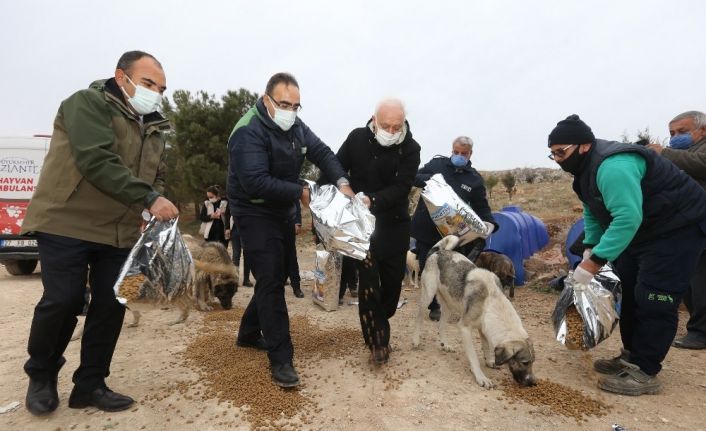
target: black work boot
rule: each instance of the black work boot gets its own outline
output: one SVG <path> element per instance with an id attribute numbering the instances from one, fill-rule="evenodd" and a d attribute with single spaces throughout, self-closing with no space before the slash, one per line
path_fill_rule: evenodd
<path id="1" fill-rule="evenodd" d="M 53 412 L 58 407 L 59 401 L 57 389 L 57 378 L 44 380 L 36 379 L 30 377 L 25 403 L 27 410 L 34 415 L 43 415 Z"/>
<path id="2" fill-rule="evenodd" d="M 296 298 L 302 298 L 305 296 L 303 292 L 299 286 L 293 286 L 293 292 Z"/>
<path id="3" fill-rule="evenodd" d="M 296 371 L 291 363 L 285 363 L 283 364 L 272 364 L 271 367 L 272 378 L 274 383 L 279 386 L 285 388 L 290 388 L 298 386 L 300 382 L 298 375 Z"/>
<path id="4" fill-rule="evenodd" d="M 617 375 L 621 373 L 625 367 L 625 363 L 629 362 L 630 355 L 629 351 L 625 349 L 621 349 L 620 355 L 610 359 L 599 359 L 593 362 L 593 366 L 594 370 L 602 374 L 611 375 Z"/>
<path id="5" fill-rule="evenodd" d="M 126 410 L 135 402 L 131 397 L 114 392 L 104 385 L 103 385 L 91 391 L 86 391 L 79 389 L 75 385 L 70 395 L 69 402 L 69 408 L 79 409 L 91 406 L 98 408 L 100 410 L 108 412 L 114 412 Z"/>

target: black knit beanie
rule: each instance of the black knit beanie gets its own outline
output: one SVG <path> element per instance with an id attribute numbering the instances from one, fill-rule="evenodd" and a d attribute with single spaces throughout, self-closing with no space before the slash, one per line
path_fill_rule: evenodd
<path id="1" fill-rule="evenodd" d="M 559 144 L 569 145 L 570 144 L 578 144 L 591 143 L 595 142 L 595 137 L 589 126 L 580 119 L 578 115 L 574 114 L 563 120 L 558 122 L 556 127 L 550 132 L 548 139 L 548 146 Z"/>

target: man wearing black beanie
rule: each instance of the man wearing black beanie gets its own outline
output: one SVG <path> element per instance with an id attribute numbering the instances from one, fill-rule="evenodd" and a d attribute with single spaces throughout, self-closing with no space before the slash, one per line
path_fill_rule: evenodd
<path id="1" fill-rule="evenodd" d="M 606 262 L 612 261 L 622 282 L 623 294 L 620 321 L 621 336 L 623 347 L 621 354 L 613 359 L 594 361 L 594 369 L 604 375 L 597 384 L 603 390 L 628 395 L 654 394 L 660 391 L 661 385 L 657 375 L 677 330 L 679 304 L 687 289 L 701 251 L 706 245 L 706 192 L 692 179 L 670 162 L 639 145 L 596 139 L 591 130 L 577 115 L 572 115 L 558 123 L 549 136 L 550 158 L 574 176 L 573 189 L 583 203 L 585 228 L 584 244 L 587 248 L 582 261 L 571 276 L 576 283 L 587 284 Z"/>

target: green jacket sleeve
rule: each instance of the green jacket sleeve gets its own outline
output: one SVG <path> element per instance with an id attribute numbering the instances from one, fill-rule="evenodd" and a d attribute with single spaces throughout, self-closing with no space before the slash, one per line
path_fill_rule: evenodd
<path id="1" fill-rule="evenodd" d="M 607 158 L 600 166 L 597 175 L 597 186 L 602 195 L 605 206 L 612 216 L 612 220 L 594 248 L 593 253 L 596 257 L 613 261 L 625 250 L 634 237 L 642 222 L 643 216 L 642 208 L 643 198 L 641 186 L 641 181 L 646 171 L 646 162 L 642 156 L 635 154 L 618 154 Z"/>
<path id="2" fill-rule="evenodd" d="M 131 171 L 123 164 L 119 156 L 111 151 L 114 138 L 114 132 L 111 126 L 112 122 L 112 114 L 101 94 L 88 90 L 78 92 L 63 102 L 62 107 L 64 122 L 68 134 L 72 152 L 77 168 L 87 181 L 102 192 L 125 205 L 142 204 L 147 195 L 154 191 L 152 186 L 144 181 L 132 175 Z"/>

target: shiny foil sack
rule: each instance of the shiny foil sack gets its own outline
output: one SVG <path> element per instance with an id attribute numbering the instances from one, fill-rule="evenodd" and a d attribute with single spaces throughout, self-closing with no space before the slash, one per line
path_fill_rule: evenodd
<path id="1" fill-rule="evenodd" d="M 470 206 L 461 199 L 446 182 L 441 174 L 434 174 L 427 182 L 421 193 L 424 202 L 433 221 L 442 237 L 454 234 L 462 239 L 459 245 L 464 245 L 479 237 L 487 238 L 488 234 L 486 225 Z"/>
<path id="2" fill-rule="evenodd" d="M 552 316 L 556 340 L 570 349 L 588 350 L 594 347 L 609 337 L 619 321 L 620 307 L 622 296 L 621 282 L 609 264 L 604 266 L 588 285 L 584 285 L 574 282 L 571 272 L 564 281 L 565 286 L 555 306 Z M 575 318 L 570 315 L 577 312 L 579 316 Z"/>
<path id="3" fill-rule="evenodd" d="M 177 225 L 178 219 L 162 222 L 158 221 L 153 217 L 147 224 L 136 244 L 132 249 L 121 269 L 118 279 L 113 287 L 117 300 L 124 305 L 134 301 L 147 302 L 168 302 L 185 294 L 193 279 L 194 270 L 192 257 L 183 240 Z"/>
<path id="4" fill-rule="evenodd" d="M 342 266 L 342 256 L 336 252 L 328 252 L 321 244 L 317 247 L 316 254 L 314 275 L 315 283 L 312 292 L 313 302 L 327 311 L 335 311 L 338 307 L 339 292 Z"/>
<path id="5" fill-rule="evenodd" d="M 335 251 L 339 253 L 362 261 L 367 255 L 370 245 L 370 239 L 375 227 L 375 219 L 361 199 L 361 192 L 355 198 L 351 199 L 339 191 L 335 185 L 329 185 L 319 186 L 313 182 L 309 182 L 310 187 L 311 201 L 309 206 L 315 230 L 326 250 L 331 252 Z"/>

